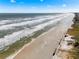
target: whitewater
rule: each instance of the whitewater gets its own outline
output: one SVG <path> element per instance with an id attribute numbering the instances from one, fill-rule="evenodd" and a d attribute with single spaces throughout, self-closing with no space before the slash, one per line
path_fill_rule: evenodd
<path id="1" fill-rule="evenodd" d="M 63 14 L 58 14 L 54 15 L 45 15 L 33 17 L 21 17 L 11 18 L 7 18 L 7 17 L 2 19 L 1 17 L 0 24 L 0 50 L 4 49 L 5 47 L 14 43 L 19 40 L 21 40 L 19 39 L 26 36 L 27 37 L 33 35 L 33 33 L 36 33 L 34 32 L 41 30 L 46 28 L 44 27 L 51 26 L 52 24 L 52 28 L 54 26 L 62 20 L 62 16 L 65 17 L 67 16 Z"/>

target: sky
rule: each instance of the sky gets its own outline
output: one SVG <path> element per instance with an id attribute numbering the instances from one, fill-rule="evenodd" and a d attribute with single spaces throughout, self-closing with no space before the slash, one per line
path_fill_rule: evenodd
<path id="1" fill-rule="evenodd" d="M 79 0 L 0 0 L 0 13 L 49 13 L 62 12 L 79 12 Z"/>

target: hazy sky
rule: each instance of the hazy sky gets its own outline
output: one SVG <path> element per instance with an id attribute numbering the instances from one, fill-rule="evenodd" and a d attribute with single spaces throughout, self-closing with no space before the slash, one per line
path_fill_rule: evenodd
<path id="1" fill-rule="evenodd" d="M 0 13 L 31 13 L 38 12 L 36 13 L 47 12 L 75 12 L 79 11 L 79 0 L 0 0 Z"/>

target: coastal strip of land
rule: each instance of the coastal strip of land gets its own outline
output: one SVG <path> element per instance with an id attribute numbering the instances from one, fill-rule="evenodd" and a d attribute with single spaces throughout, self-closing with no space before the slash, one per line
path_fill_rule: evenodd
<path id="1" fill-rule="evenodd" d="M 74 18 L 74 14 L 68 13 L 70 14 L 66 14 L 65 17 L 60 18 L 63 19 L 56 25 L 58 26 L 56 26 L 43 34 L 36 38 L 34 38 L 34 41 L 29 45 L 24 47 L 13 59 L 51 59 L 53 55 L 53 54 L 55 51 L 55 50 L 59 45 L 60 40 L 64 38 L 64 36 L 66 33 L 69 27 L 71 26 L 73 18 Z"/>

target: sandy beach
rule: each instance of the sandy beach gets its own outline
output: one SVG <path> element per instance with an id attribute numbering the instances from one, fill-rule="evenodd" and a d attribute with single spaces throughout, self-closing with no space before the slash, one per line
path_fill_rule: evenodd
<path id="1" fill-rule="evenodd" d="M 66 20 L 63 20 L 60 22 L 53 28 L 43 34 L 36 38 L 34 38 L 34 41 L 29 45 L 22 49 L 23 50 L 19 52 L 13 59 L 51 59 L 53 55 L 53 54 L 55 51 L 55 50 L 59 45 L 60 40 L 64 38 L 64 36 L 66 33 L 68 29 L 68 27 L 69 26 L 73 23 L 70 24 L 71 20 L 72 22 L 72 20 L 74 16 L 73 14 L 68 14 L 67 17 L 63 17 L 61 18 Z M 69 25 L 67 26 L 66 24 L 69 23 Z M 66 23 L 62 23 L 65 21 L 66 21 Z M 64 19 L 66 18 L 69 20 Z M 68 19 L 68 17 L 69 17 L 69 18 Z"/>

